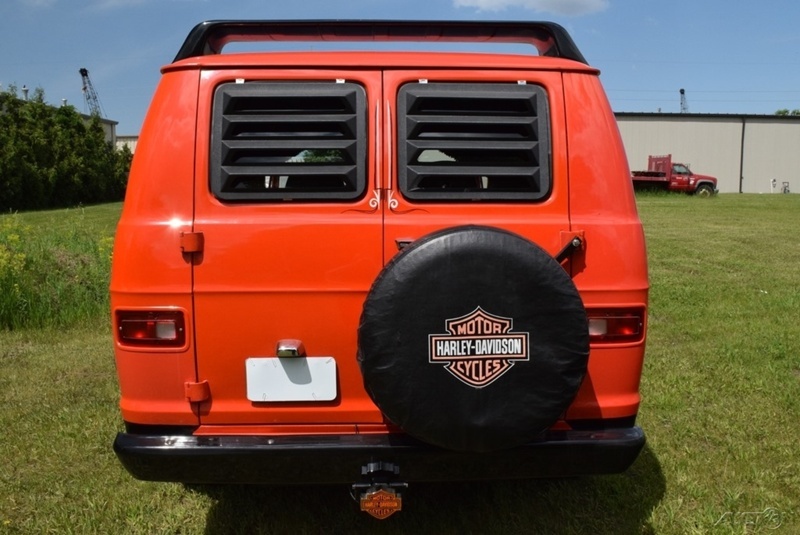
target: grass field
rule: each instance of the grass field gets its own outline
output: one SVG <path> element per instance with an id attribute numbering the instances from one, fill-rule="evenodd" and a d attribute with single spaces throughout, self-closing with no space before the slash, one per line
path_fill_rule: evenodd
<path id="1" fill-rule="evenodd" d="M 638 199 L 648 239 L 652 288 L 647 358 L 642 385 L 644 400 L 639 420 L 648 437 L 648 446 L 628 473 L 609 477 L 451 485 L 438 484 L 412 485 L 405 497 L 405 511 L 381 523 L 359 513 L 343 487 L 191 487 L 133 481 L 118 464 L 110 447 L 114 435 L 121 427 L 108 322 L 103 315 L 78 322 L 78 326 L 0 331 L 0 533 L 572 533 L 577 534 L 800 533 L 800 240 L 800 195 L 722 195 L 712 199 L 653 194 Z M 101 243 L 115 224 L 119 205 L 85 208 L 80 224 Z M 37 227 L 64 217 L 63 212 L 18 215 L 22 224 Z"/>
<path id="2" fill-rule="evenodd" d="M 93 321 L 108 311 L 108 278 L 115 225 L 120 211 L 120 204 L 107 204 L 101 206 L 29 213 L 0 215 L 0 329 L 16 329 L 24 327 L 66 327 Z"/>

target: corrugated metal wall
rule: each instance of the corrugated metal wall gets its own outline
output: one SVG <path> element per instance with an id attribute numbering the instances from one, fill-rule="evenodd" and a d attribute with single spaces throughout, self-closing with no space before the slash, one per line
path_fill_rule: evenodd
<path id="1" fill-rule="evenodd" d="M 672 154 L 675 161 L 688 164 L 694 172 L 718 177 L 719 192 L 771 193 L 780 191 L 783 182 L 789 182 L 791 190 L 800 192 L 800 117 L 675 114 L 639 114 L 617 113 L 617 120 L 626 149 L 629 164 L 632 170 L 646 169 L 648 155 Z M 775 178 L 776 188 L 771 187 Z"/>
<path id="2" fill-rule="evenodd" d="M 745 133 L 743 174 L 745 178 L 742 192 L 771 192 L 771 181 L 775 179 L 776 191 L 780 191 L 783 182 L 789 182 L 790 188 L 793 192 L 800 192 L 800 122 L 777 122 L 766 119 L 747 119 Z"/>

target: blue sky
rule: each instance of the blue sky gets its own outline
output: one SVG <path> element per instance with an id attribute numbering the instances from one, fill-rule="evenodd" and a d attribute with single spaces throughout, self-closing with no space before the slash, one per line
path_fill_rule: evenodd
<path id="1" fill-rule="evenodd" d="M 58 104 L 65 98 L 80 111 L 86 111 L 78 69 L 87 68 L 107 117 L 119 122 L 117 134 L 137 134 L 158 79 L 160 66 L 171 61 L 190 29 L 199 21 L 213 19 L 346 19 L 351 18 L 499 20 L 553 20 L 566 27 L 589 62 L 602 70 L 602 79 L 615 111 L 678 112 L 680 107 L 679 89 L 685 88 L 689 109 L 693 113 L 738 113 L 771 114 L 780 108 L 800 109 L 800 3 L 795 0 L 740 1 L 722 0 L 361 0 L 216 0 L 0 0 L 0 83 L 5 90 L 11 84 L 44 89 L 47 102 Z"/>

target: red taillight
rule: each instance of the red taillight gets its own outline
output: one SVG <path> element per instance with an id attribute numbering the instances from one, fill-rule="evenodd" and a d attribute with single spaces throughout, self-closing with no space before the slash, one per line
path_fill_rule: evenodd
<path id="1" fill-rule="evenodd" d="M 590 343 L 626 343 L 642 341 L 644 335 L 644 321 L 645 309 L 641 308 L 633 309 L 588 309 Z"/>
<path id="2" fill-rule="evenodd" d="M 180 347 L 184 345 L 186 338 L 184 317 L 182 312 L 178 311 L 118 311 L 116 315 L 119 344 L 143 347 Z"/>

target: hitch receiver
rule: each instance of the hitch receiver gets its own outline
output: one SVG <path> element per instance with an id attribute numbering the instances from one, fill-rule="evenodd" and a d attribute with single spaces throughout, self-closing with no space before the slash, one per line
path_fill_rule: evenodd
<path id="1" fill-rule="evenodd" d="M 402 509 L 402 497 L 399 490 L 407 488 L 408 484 L 398 480 L 399 472 L 399 466 L 392 463 L 382 462 L 371 462 L 361 468 L 361 481 L 352 485 L 351 492 L 353 499 L 359 502 L 361 510 L 380 520 L 385 519 Z"/>

